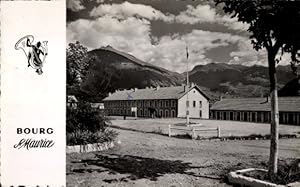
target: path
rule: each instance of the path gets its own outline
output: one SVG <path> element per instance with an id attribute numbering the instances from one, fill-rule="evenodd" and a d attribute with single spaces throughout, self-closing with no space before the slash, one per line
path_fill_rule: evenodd
<path id="1" fill-rule="evenodd" d="M 144 186 L 217 186 L 224 187 L 229 186 L 221 180 L 227 172 L 233 168 L 242 168 L 256 166 L 266 167 L 269 150 L 269 140 L 235 141 L 229 141 L 225 142 L 215 141 L 196 141 L 185 139 L 170 138 L 165 136 L 124 130 L 118 130 L 121 144 L 111 150 L 103 152 L 67 155 L 67 182 L 68 186 Z M 300 157 L 300 139 L 282 139 L 280 142 L 280 159 L 287 160 L 291 158 Z"/>

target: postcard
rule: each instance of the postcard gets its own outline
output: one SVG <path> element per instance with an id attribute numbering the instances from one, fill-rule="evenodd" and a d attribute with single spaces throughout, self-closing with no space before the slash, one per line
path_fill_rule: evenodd
<path id="1" fill-rule="evenodd" d="M 156 0 L 59 0 L 55 1 L 1 1 L 1 186 L 50 186 L 87 187 L 110 186 L 143 187 L 152 186 L 204 186 L 254 186 L 273 185 L 300 186 L 300 75 L 299 1 L 284 1 Z"/>

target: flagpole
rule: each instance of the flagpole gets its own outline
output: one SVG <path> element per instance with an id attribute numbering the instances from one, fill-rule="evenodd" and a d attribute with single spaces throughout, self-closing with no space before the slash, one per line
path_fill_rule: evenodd
<path id="1" fill-rule="evenodd" d="M 189 104 L 190 106 L 189 99 L 189 74 L 188 70 L 189 72 L 188 59 L 189 55 L 188 51 L 188 47 L 186 44 L 186 48 L 187 60 L 186 58 L 187 63 L 186 61 L 187 67 L 187 71 L 186 76 L 187 74 L 186 81 L 186 86 L 187 94 L 186 109 L 186 123 L 188 126 L 190 122 L 189 121 Z"/>

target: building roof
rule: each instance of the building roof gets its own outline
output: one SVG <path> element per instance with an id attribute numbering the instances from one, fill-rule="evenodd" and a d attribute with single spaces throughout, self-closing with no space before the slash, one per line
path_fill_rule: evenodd
<path id="1" fill-rule="evenodd" d="M 184 90 L 184 86 L 174 86 L 172 87 L 163 87 L 153 88 L 139 89 L 133 90 L 135 89 L 127 90 L 117 91 L 104 99 L 102 100 L 104 101 L 119 100 L 144 100 L 165 99 L 178 99 L 185 95 L 186 93 Z M 193 85 L 189 87 L 189 90 L 193 89 L 191 88 L 196 88 L 202 95 L 208 99 L 209 99 L 207 95 L 206 94 L 202 92 L 198 86 Z"/>
<path id="2" fill-rule="evenodd" d="M 270 111 L 271 109 L 270 97 L 267 102 L 267 98 L 236 98 L 232 99 L 222 99 L 221 101 L 217 101 L 216 103 L 212 105 L 211 110 L 225 110 L 246 111 Z M 280 97 L 278 98 L 279 104 L 279 111 L 294 112 L 300 112 L 300 97 Z"/>

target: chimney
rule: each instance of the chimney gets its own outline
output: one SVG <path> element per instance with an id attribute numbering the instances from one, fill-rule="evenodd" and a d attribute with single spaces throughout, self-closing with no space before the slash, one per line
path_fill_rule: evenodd
<path id="1" fill-rule="evenodd" d="M 195 87 L 195 83 L 193 82 L 191 82 L 191 86 L 192 88 Z"/>
<path id="2" fill-rule="evenodd" d="M 187 92 L 188 90 L 188 86 L 186 85 L 184 85 L 184 92 Z"/>
<path id="3" fill-rule="evenodd" d="M 111 96 L 113 94 L 110 92 L 109 91 L 108 96 Z"/>
<path id="4" fill-rule="evenodd" d="M 221 96 L 220 95 L 219 100 L 222 101 L 223 97 Z"/>
<path id="5" fill-rule="evenodd" d="M 157 85 L 156 90 L 159 90 L 160 89 L 160 85 Z"/>
<path id="6" fill-rule="evenodd" d="M 268 94 L 266 97 L 266 102 L 269 103 L 270 103 L 270 96 Z"/>
<path id="7" fill-rule="evenodd" d="M 134 88 L 134 92 L 136 92 L 138 89 L 139 88 Z"/>

